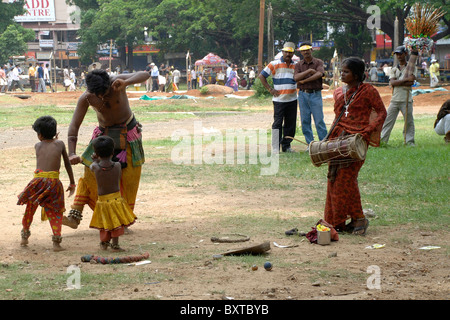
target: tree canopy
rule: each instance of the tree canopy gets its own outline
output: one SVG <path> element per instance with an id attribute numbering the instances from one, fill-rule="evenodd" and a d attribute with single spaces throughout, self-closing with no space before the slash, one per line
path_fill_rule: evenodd
<path id="1" fill-rule="evenodd" d="M 83 43 L 79 53 L 82 57 L 91 58 L 95 55 L 97 45 L 114 40 L 116 44 L 123 47 L 127 46 L 130 57 L 133 46 L 144 43 L 144 27 L 156 42 L 162 54 L 166 52 L 192 52 L 195 59 L 199 59 L 209 52 L 213 52 L 234 62 L 247 61 L 251 64 L 255 64 L 258 50 L 259 18 L 259 1 L 255 0 L 79 0 L 67 0 L 67 2 L 79 6 L 82 12 L 80 36 Z M 314 39 L 322 39 L 327 35 L 328 27 L 333 27 L 331 37 L 340 53 L 348 55 L 360 55 L 373 44 L 368 27 L 366 22 L 371 15 L 366 9 L 373 4 L 380 8 L 380 28 L 393 39 L 395 17 L 399 19 L 400 33 L 400 44 L 403 40 L 404 28 L 404 20 L 410 13 L 414 0 L 336 0 L 332 1 L 318 0 L 314 1 L 304 0 L 266 0 L 266 6 L 270 3 L 273 8 L 274 39 L 279 40 L 280 47 L 285 40 L 296 42 L 309 39 L 312 33 Z M 447 0 L 424 0 L 449 12 L 450 6 Z M 447 29 L 435 37 L 436 40 L 449 34 L 450 30 L 449 21 L 450 16 L 448 13 L 442 20 Z"/>
<path id="2" fill-rule="evenodd" d="M 27 42 L 31 41 L 35 38 L 35 34 L 33 30 L 25 29 L 21 25 L 15 24 L 10 24 L 5 31 L 1 33 L 0 38 L 0 44 L 1 42 L 0 51 L 0 62 L 6 62 L 12 56 L 16 55 L 20 55 L 28 50 Z"/>
<path id="3" fill-rule="evenodd" d="M 23 7 L 24 5 L 24 0 L 20 0 L 11 3 L 1 2 L 0 3 L 0 62 L 3 63 L 7 61 L 11 56 L 20 55 L 27 51 L 27 42 L 33 40 L 35 36 L 33 31 L 24 28 L 13 20 L 15 16 L 23 14 L 25 11 Z"/>

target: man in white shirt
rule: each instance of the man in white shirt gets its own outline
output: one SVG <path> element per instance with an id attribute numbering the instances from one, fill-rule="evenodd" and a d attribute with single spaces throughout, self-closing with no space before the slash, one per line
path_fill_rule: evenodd
<path id="1" fill-rule="evenodd" d="M 45 86 L 49 86 L 52 92 L 54 92 L 54 88 L 53 90 L 51 82 L 50 80 L 49 65 L 48 63 L 47 63 L 44 68 L 44 78 Z"/>
<path id="2" fill-rule="evenodd" d="M 76 77 L 74 72 L 71 68 L 70 70 L 70 74 L 69 75 L 71 84 L 70 82 L 70 84 L 69 91 L 75 91 L 76 89 Z"/>
<path id="3" fill-rule="evenodd" d="M 152 92 L 157 92 L 159 84 L 158 85 L 159 79 L 159 71 L 157 66 L 153 63 L 150 64 L 151 69 L 150 74 L 152 81 Z"/>
<path id="4" fill-rule="evenodd" d="M 63 75 L 64 79 L 63 82 L 64 80 L 63 84 L 65 88 L 65 92 L 66 91 L 69 89 L 70 85 L 71 84 L 69 71 L 67 67 L 65 67 L 63 71 Z"/>
<path id="5" fill-rule="evenodd" d="M 8 80 L 7 82 L 6 71 L 5 73 L 6 68 L 3 64 L 0 68 L 0 90 L 3 94 L 7 88 Z"/>
<path id="6" fill-rule="evenodd" d="M 177 69 L 176 68 L 173 72 L 173 78 L 174 84 L 175 84 L 178 89 L 179 87 L 179 83 L 181 75 L 180 71 Z"/>
<path id="7" fill-rule="evenodd" d="M 14 65 L 13 68 L 8 75 L 10 77 L 11 81 L 9 86 L 8 91 L 15 90 L 15 86 L 18 85 L 22 92 L 25 91 L 20 81 L 18 68 Z"/>
<path id="8" fill-rule="evenodd" d="M 249 80 L 247 88 L 249 91 L 250 89 L 254 83 L 256 74 L 255 73 L 254 69 L 252 66 L 249 73 Z"/>
<path id="9" fill-rule="evenodd" d="M 230 74 L 230 73 L 232 70 L 232 64 L 230 64 L 227 68 L 226 72 L 227 80 L 229 78 Z"/>
<path id="10" fill-rule="evenodd" d="M 192 85 L 192 89 L 197 89 L 197 75 L 195 70 L 193 69 L 191 72 L 191 79 Z"/>

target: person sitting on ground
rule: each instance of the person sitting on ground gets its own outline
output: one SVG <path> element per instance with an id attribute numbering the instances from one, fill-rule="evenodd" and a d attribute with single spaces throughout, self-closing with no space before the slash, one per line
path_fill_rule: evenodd
<path id="1" fill-rule="evenodd" d="M 450 142 L 450 99 L 449 99 L 442 105 L 437 115 L 437 118 L 434 124 L 434 128 L 435 132 L 439 135 L 444 135 L 444 139 L 447 144 L 449 144 Z"/>

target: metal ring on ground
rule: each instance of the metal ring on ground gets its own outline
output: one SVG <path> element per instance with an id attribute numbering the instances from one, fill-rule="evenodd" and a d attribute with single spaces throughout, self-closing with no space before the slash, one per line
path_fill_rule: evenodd
<path id="1" fill-rule="evenodd" d="M 233 243 L 249 241 L 250 239 L 250 237 L 242 234 L 230 234 L 226 236 L 225 235 L 218 237 L 211 237 L 211 241 L 213 242 L 226 243 Z M 230 240 L 230 236 L 238 237 L 240 238 L 231 238 Z"/>

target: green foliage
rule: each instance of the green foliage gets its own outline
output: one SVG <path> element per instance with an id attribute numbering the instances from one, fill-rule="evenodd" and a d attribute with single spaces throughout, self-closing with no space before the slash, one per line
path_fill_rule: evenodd
<path id="1" fill-rule="evenodd" d="M 366 51 L 371 49 L 372 45 L 372 39 L 368 29 L 365 25 L 349 24 L 345 24 L 340 28 L 336 25 L 332 37 L 335 42 L 335 46 L 339 48 L 339 53 L 345 56 L 357 56 L 362 57 Z"/>
<path id="2" fill-rule="evenodd" d="M 0 44 L 1 42 L 0 51 L 0 62 L 4 62 L 8 60 L 8 58 L 14 55 L 21 55 L 25 53 L 28 49 L 27 42 L 34 40 L 35 34 L 33 30 L 23 28 L 21 25 L 15 24 L 10 24 L 6 29 L 0 36 Z"/>
<path id="3" fill-rule="evenodd" d="M 324 61 L 330 61 L 333 57 L 335 49 L 335 46 L 331 47 L 323 47 L 319 50 L 317 50 L 313 51 L 312 55 L 315 57 Z"/>
<path id="4" fill-rule="evenodd" d="M 203 94 L 207 94 L 209 91 L 208 87 L 204 86 L 200 88 L 200 93 Z"/>
<path id="5" fill-rule="evenodd" d="M 163 59 L 166 52 L 191 52 L 194 59 L 199 59 L 211 51 L 235 63 L 246 61 L 251 65 L 257 65 L 259 28 L 259 2 L 254 0 L 206 0 L 67 0 L 68 3 L 76 5 L 81 8 L 81 21 L 82 27 L 79 32 L 82 43 L 79 53 L 84 62 L 91 62 L 95 56 L 98 45 L 113 39 L 118 46 L 127 46 L 131 47 L 144 42 L 144 26 L 157 43 L 160 53 L 157 57 Z M 331 38 L 340 54 L 362 56 L 364 51 L 372 45 L 366 23 L 370 13 L 365 12 L 369 5 L 377 5 L 381 10 L 381 29 L 393 38 L 393 26 L 396 15 L 401 22 L 407 17 L 415 0 L 408 0 L 401 2 L 397 0 L 362 0 L 358 1 L 348 0 L 333 1 L 319 0 L 315 1 L 297 0 L 272 0 L 274 37 L 281 44 L 288 40 L 296 43 L 300 41 L 324 39 L 327 34 L 327 23 L 335 28 Z M 429 2 L 448 12 L 449 3 L 439 0 L 430 0 Z M 450 19 L 449 13 L 442 22 L 448 26 Z M 267 16 L 264 25 L 265 37 L 267 34 Z M 265 38 L 263 52 L 267 53 L 267 42 Z M 275 50 L 276 54 L 281 47 L 277 46 Z M 442 34 L 450 33 L 449 29 Z M 329 56 L 327 52 L 321 54 Z M 266 0 L 266 9 L 269 4 Z"/>
<path id="6" fill-rule="evenodd" d="M 265 88 L 261 82 L 261 80 L 257 77 L 253 86 L 252 85 L 252 89 L 256 91 L 255 94 L 256 97 L 261 98 L 266 98 L 271 97 L 271 95 L 269 91 Z M 273 81 L 272 77 L 268 77 L 267 80 L 268 84 L 272 87 L 273 87 Z"/>
<path id="7" fill-rule="evenodd" d="M 18 0 L 14 2 L 0 2 L 0 34 L 4 32 L 10 24 L 15 24 L 15 23 L 13 19 L 15 16 L 23 14 L 25 11 L 23 7 L 24 3 L 24 0 Z"/>

